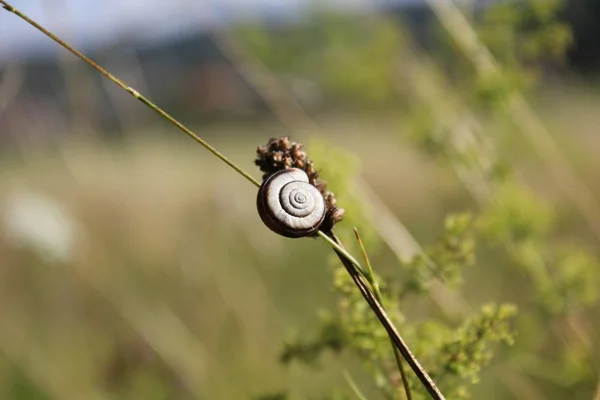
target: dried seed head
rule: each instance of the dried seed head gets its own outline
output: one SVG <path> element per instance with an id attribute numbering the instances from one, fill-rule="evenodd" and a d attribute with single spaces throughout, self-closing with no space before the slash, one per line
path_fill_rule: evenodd
<path id="1" fill-rule="evenodd" d="M 315 186 L 322 194 L 326 202 L 327 213 L 321 229 L 325 231 L 329 231 L 333 228 L 335 224 L 343 219 L 344 209 L 337 208 L 335 196 L 332 192 L 326 191 L 327 186 L 327 182 L 319 179 L 319 174 L 314 166 L 313 161 L 308 158 L 303 150 L 303 144 L 290 141 L 288 137 L 285 136 L 281 138 L 272 138 L 264 145 L 257 147 L 257 156 L 255 163 L 263 173 L 263 181 L 271 175 L 283 169 L 296 168 L 302 169 L 308 175 L 309 183 Z"/>

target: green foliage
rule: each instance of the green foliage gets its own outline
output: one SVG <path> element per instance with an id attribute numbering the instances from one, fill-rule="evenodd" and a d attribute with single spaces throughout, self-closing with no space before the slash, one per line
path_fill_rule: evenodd
<path id="1" fill-rule="evenodd" d="M 346 338 L 345 333 L 342 329 L 338 319 L 334 316 L 324 311 L 321 316 L 321 321 L 320 329 L 314 337 L 309 337 L 305 334 L 301 335 L 297 333 L 292 337 L 289 338 L 281 354 L 280 360 L 284 365 L 294 361 L 300 362 L 306 364 L 313 365 L 317 362 L 319 357 L 324 351 L 329 350 L 337 353 L 342 350 L 345 345 Z"/>
<path id="2" fill-rule="evenodd" d="M 444 232 L 436 243 L 401 268 L 407 276 L 398 282 L 377 277 L 385 306 L 390 317 L 406 338 L 418 358 L 435 377 L 444 377 L 442 389 L 449 398 L 468 398 L 468 386 L 477 381 L 481 368 L 489 362 L 492 356 L 489 344 L 500 341 L 511 342 L 513 334 L 508 322 L 515 313 L 514 306 L 506 305 L 500 306 L 490 305 L 483 308 L 481 314 L 469 317 L 459 326 L 433 319 L 417 322 L 408 320 L 402 311 L 405 295 L 411 293 L 424 300 L 428 298 L 427 289 L 434 279 L 440 279 L 453 288 L 461 282 L 464 267 L 473 265 L 475 261 L 475 244 L 473 234 L 473 217 L 471 212 L 447 216 L 444 226 Z M 334 287 L 337 294 L 337 313 L 321 312 L 320 327 L 315 334 L 292 337 L 286 344 L 282 352 L 282 361 L 286 364 L 293 361 L 315 366 L 321 354 L 328 350 L 338 353 L 342 351 L 350 352 L 360 359 L 373 378 L 375 385 L 389 398 L 402 398 L 403 390 L 387 334 L 336 257 L 331 259 L 334 277 Z M 313 142 L 309 147 L 318 167 L 323 160 L 323 171 L 339 199 L 349 200 L 353 198 L 351 181 L 358 168 L 341 149 L 332 147 L 325 153 L 326 146 Z M 359 203 L 355 201 L 347 204 L 355 205 L 347 215 L 351 216 L 351 225 L 347 219 L 336 228 L 340 236 L 350 238 L 353 224 L 369 228 L 369 222 Z M 416 378 L 410 374 L 410 384 L 417 398 L 425 398 L 422 388 Z M 364 231 L 369 232 L 368 251 L 372 254 L 371 247 L 382 244 L 371 228 Z M 348 244 L 349 248 L 355 249 L 356 245 Z"/>
<path id="3" fill-rule="evenodd" d="M 510 0 L 495 3 L 485 11 L 482 20 L 477 26 L 477 31 L 482 41 L 500 64 L 501 73 L 479 78 L 475 82 L 477 98 L 485 103 L 492 110 L 502 103 L 513 90 L 528 91 L 537 83 L 544 63 L 559 63 L 563 61 L 566 50 L 572 43 L 570 27 L 557 18 L 562 8 L 562 0 L 534 0 L 526 1 Z"/>
<path id="4" fill-rule="evenodd" d="M 449 160 L 454 156 L 451 140 L 452 136 L 447 127 L 440 125 L 437 121 L 435 115 L 435 110 L 428 104 L 416 104 L 410 123 L 410 130 L 408 133 L 408 138 L 421 149 L 429 154 L 437 157 L 441 160 Z"/>
<path id="5" fill-rule="evenodd" d="M 476 73 L 463 58 L 444 58 L 444 62 L 450 65 L 448 75 L 434 76 L 444 84 L 451 81 L 464 95 L 464 104 L 455 104 L 453 97 L 444 92 L 448 87 L 441 86 L 437 92 L 429 97 L 415 97 L 421 101 L 414 106 L 417 111 L 409 125 L 412 129 L 409 137 L 415 145 L 436 158 L 441 165 L 452 167 L 481 205 L 479 212 L 472 214 L 472 237 L 498 252 L 504 252 L 519 270 L 528 274 L 530 287 L 522 291 L 529 306 L 533 308 L 528 317 L 517 318 L 523 338 L 516 343 L 519 364 L 526 373 L 561 387 L 567 386 L 574 390 L 591 379 L 590 347 L 582 344 L 581 337 L 591 333 L 579 326 L 577 335 L 572 332 L 573 319 L 585 314 L 585 309 L 598 304 L 600 293 L 600 264 L 597 254 L 579 243 L 566 242 L 557 228 L 558 210 L 517 179 L 510 171 L 515 168 L 507 159 L 514 149 L 504 156 L 498 150 L 502 148 L 487 135 L 486 139 L 473 125 L 466 136 L 460 122 L 464 115 L 479 114 L 501 124 L 507 124 L 504 108 L 515 90 L 530 90 L 535 84 L 544 64 L 561 61 L 570 42 L 569 28 L 558 20 L 561 1 L 504 1 L 489 7 L 475 25 L 481 39 L 499 62 L 498 72 L 485 75 Z M 466 376 L 473 370 L 466 364 L 450 369 Z M 465 346 L 458 338 L 452 346 Z M 502 340 L 513 341 L 508 334 Z M 550 323 L 556 327 L 548 332 Z M 469 360 L 468 353 L 460 359 Z M 455 71 L 463 74 L 457 79 Z"/>
<path id="6" fill-rule="evenodd" d="M 571 40 L 569 28 L 558 19 L 561 1 L 501 1 L 487 8 L 473 23 L 480 38 L 499 63 L 496 73 L 478 74 L 463 57 L 457 57 L 449 38 L 440 38 L 448 46 L 437 53 L 446 66 L 435 79 L 442 79 L 434 92 L 412 95 L 412 113 L 406 123 L 413 143 L 459 174 L 471 192 L 480 196 L 480 210 L 446 216 L 443 231 L 436 242 L 402 265 L 397 276 L 377 277 L 383 294 L 383 304 L 416 355 L 449 399 L 467 399 L 483 368 L 491 362 L 497 343 L 513 344 L 516 336 L 510 322 L 515 319 L 524 327 L 527 317 L 516 318 L 516 305 L 490 303 L 478 313 L 466 315 L 460 323 L 433 317 L 415 321 L 404 313 L 415 302 L 427 303 L 432 282 L 437 281 L 456 291 L 461 291 L 465 269 L 476 265 L 477 242 L 505 252 L 530 279 L 531 289 L 525 296 L 535 304 L 538 320 L 568 318 L 577 310 L 597 304 L 600 294 L 600 265 L 594 253 L 578 244 L 563 245 L 556 237 L 556 210 L 518 180 L 513 173 L 514 166 L 497 151 L 500 147 L 481 132 L 473 114 L 494 119 L 506 117 L 505 106 L 515 91 L 528 91 L 534 87 L 545 64 L 560 63 Z M 397 94 L 396 56 L 407 43 L 391 21 L 384 18 L 368 18 L 358 21 L 347 15 L 341 17 L 316 12 L 311 22 L 275 34 L 262 29 L 242 35 L 246 44 L 266 65 L 279 73 L 295 72 L 318 82 L 330 98 L 358 98 L 365 105 L 394 104 Z M 282 352 L 283 363 L 299 362 L 315 366 L 324 351 L 351 353 L 363 363 L 376 385 L 387 398 L 403 398 L 402 387 L 387 335 L 363 300 L 337 258 L 331 256 L 338 310 L 334 313 L 322 312 L 320 326 L 314 334 L 292 337 Z M 346 212 L 344 222 L 335 230 L 352 254 L 359 254 L 351 228 L 357 226 L 370 254 L 376 254 L 384 247 L 362 205 L 353 194 L 352 178 L 360 172 L 358 160 L 343 151 L 337 144 L 314 140 L 308 146 L 312 158 Z M 514 353 L 530 356 L 539 365 L 547 365 L 548 376 L 569 376 L 573 386 L 589 375 L 589 365 L 581 346 L 556 346 L 555 341 L 541 342 L 530 336 L 544 328 L 528 326 Z M 414 398 L 427 398 L 413 374 L 409 378 Z M 545 359 L 552 350 L 557 350 L 556 363 Z M 534 369 L 523 367 L 531 375 Z"/>
<path id="7" fill-rule="evenodd" d="M 480 38 L 499 62 L 497 73 L 479 74 L 452 48 L 444 59 L 446 77 L 453 85 L 437 87 L 439 93 L 413 96 L 409 135 L 413 143 L 462 175 L 474 193 L 485 193 L 480 211 L 449 215 L 446 219 L 443 232 L 436 242 L 402 265 L 400 283 L 392 276 L 380 281 L 386 308 L 420 360 L 438 381 L 448 398 L 466 399 L 470 397 L 470 387 L 477 382 L 482 368 L 490 362 L 493 353 L 489 344 L 497 342 L 512 344 L 514 333 L 508 322 L 517 314 L 515 305 L 488 305 L 475 315 L 468 315 L 460 326 L 434 318 L 411 322 L 402 311 L 407 301 L 426 300 L 433 280 L 439 280 L 453 290 L 460 290 L 465 268 L 475 266 L 477 241 L 505 251 L 531 277 L 531 299 L 538 304 L 540 315 L 567 315 L 575 309 L 592 305 L 598 300 L 598 261 L 593 253 L 578 245 L 554 245 L 556 211 L 515 178 L 512 164 L 495 152 L 495 143 L 482 140 L 476 124 L 457 125 L 474 118 L 463 118 L 462 113 L 483 111 L 493 118 L 504 117 L 503 110 L 514 91 L 528 91 L 536 84 L 544 63 L 560 62 L 571 39 L 568 27 L 557 18 L 561 5 L 559 1 L 506 1 L 491 5 L 474 23 Z M 277 61 L 261 56 L 263 62 L 280 72 L 294 71 L 315 79 L 333 97 L 357 97 L 371 104 L 385 104 L 394 98 L 391 82 L 395 82 L 393 54 L 397 54 L 405 44 L 400 35 L 387 32 L 393 25 L 382 25 L 378 31 L 344 18 L 336 20 L 322 15 L 310 28 L 323 42 L 317 45 L 311 35 L 297 34 L 302 40 L 284 40 L 294 54 L 268 51 Z M 402 398 L 402 390 L 386 334 L 371 313 L 337 259 L 332 256 L 335 289 L 338 296 L 337 313 L 324 315 L 317 335 L 288 343 L 284 355 L 285 361 L 314 362 L 324 350 L 350 351 L 362 361 L 379 389 L 389 398 Z M 346 221 L 336 230 L 351 253 L 358 254 L 350 227 L 357 226 L 371 255 L 383 247 L 359 201 L 352 194 L 352 177 L 359 172 L 358 163 L 333 144 L 313 142 L 308 148 L 346 213 Z M 563 353 L 564 361 L 578 359 L 578 352 L 566 347 Z M 457 89 L 465 103 L 461 104 L 445 91 Z M 417 398 L 422 395 L 418 382 L 411 376 L 411 385 Z M 263 40 L 278 49 L 277 41 L 263 32 Z M 320 72 L 303 68 L 308 65 L 321 65 Z M 519 351 L 534 351 L 524 343 Z M 460 137 L 465 129 L 475 132 Z M 337 65 L 331 75 L 329 65 Z M 342 60 L 343 68 L 334 62 Z M 580 378 L 584 372 L 574 374 Z"/>
<path id="8" fill-rule="evenodd" d="M 508 344 L 513 344 L 514 336 L 509 323 L 510 319 L 516 315 L 516 307 L 512 305 L 498 306 L 494 304 L 490 304 L 483 306 L 480 315 L 472 317 L 461 326 L 450 340 L 445 341 L 441 349 L 441 357 L 446 360 L 438 368 L 442 371 L 440 375 L 447 373 L 469 380 L 473 383 L 478 382 L 478 374 L 482 366 L 488 364 L 492 357 L 492 353 L 486 348 L 489 343 L 504 341 Z"/>
<path id="9" fill-rule="evenodd" d="M 494 2 L 489 5 L 474 12 L 475 17 L 470 21 L 486 50 L 490 52 L 496 61 L 497 72 L 488 71 L 484 74 L 476 73 L 471 61 L 456 54 L 461 51 L 456 48 L 453 40 L 441 27 L 437 27 L 435 58 L 443 65 L 455 87 L 466 98 L 470 99 L 475 109 L 495 113 L 499 113 L 515 91 L 526 93 L 533 89 L 539 82 L 543 72 L 548 66 L 560 66 L 564 62 L 566 51 L 573 42 L 571 27 L 560 19 L 564 4 L 563 0 L 507 0 Z"/>
<path id="10" fill-rule="evenodd" d="M 570 307 L 589 306 L 598 300 L 600 280 L 598 273 L 600 266 L 596 256 L 586 248 L 575 244 L 550 244 L 549 240 L 555 215 L 551 207 L 534 196 L 532 192 L 522 185 L 512 182 L 499 187 L 493 202 L 482 212 L 478 222 L 479 230 L 484 238 L 494 246 L 506 246 L 510 252 L 529 273 L 533 280 L 537 296 L 546 310 L 552 313 L 567 313 Z"/>
<path id="11" fill-rule="evenodd" d="M 48 400 L 52 397 L 45 393 L 30 380 L 25 375 L 18 367 L 7 363 L 6 367 L 3 364 L 3 378 L 5 382 L 9 383 L 8 389 L 6 391 L 7 398 L 16 399 L 47 400 Z"/>
<path id="12" fill-rule="evenodd" d="M 555 263 L 551 272 L 556 286 L 556 290 L 560 295 L 560 303 L 553 306 L 553 311 L 558 312 L 563 312 L 572 307 L 583 306 L 591 306 L 597 303 L 600 295 L 600 264 L 596 256 L 589 250 L 573 244 L 562 245 L 557 246 L 556 253 Z"/>
<path id="13" fill-rule="evenodd" d="M 423 250 L 404 265 L 407 275 L 404 281 L 404 294 L 411 292 L 421 293 L 426 291 L 434 278 L 442 279 L 449 287 L 455 287 L 462 282 L 463 268 L 473 265 L 475 261 L 475 241 L 472 229 L 472 223 L 473 217 L 471 212 L 447 216 L 445 223 L 445 231 L 436 244 Z"/>
<path id="14" fill-rule="evenodd" d="M 367 18 L 349 13 L 332 13 L 316 9 L 302 16 L 300 23 L 271 30 L 257 25 L 239 26 L 236 35 L 249 51 L 270 69 L 280 74 L 293 73 L 317 82 L 327 98 L 349 105 L 353 102 L 363 107 L 380 106 L 398 99 L 397 90 L 388 83 L 393 81 L 396 73 L 398 52 L 401 47 L 402 37 L 393 21 L 382 19 Z"/>
<path id="15" fill-rule="evenodd" d="M 361 170 L 361 166 L 359 160 L 356 156 L 341 148 L 337 144 L 318 137 L 314 137 L 306 144 L 310 151 L 310 156 L 318 167 L 320 174 L 328 183 L 328 189 L 336 194 L 337 203 L 345 210 L 343 225 L 348 228 L 336 232 L 351 254 L 360 254 L 352 228 L 357 228 L 366 247 L 371 251 L 377 251 L 381 245 L 381 240 L 378 236 L 370 220 L 365 206 L 357 197 L 354 192 L 354 180 Z M 332 259 L 337 259 L 333 254 Z"/>
<path id="16" fill-rule="evenodd" d="M 567 47 L 571 44 L 572 38 L 570 27 L 558 19 L 557 15 L 561 12 L 563 4 L 562 0 L 541 0 L 521 1 L 511 0 L 499 2 L 486 10 L 479 26 L 478 33 L 489 49 L 502 65 L 520 70 L 524 66 L 530 67 L 534 65 L 538 66 L 543 61 L 559 61 L 563 59 Z"/>
<path id="17" fill-rule="evenodd" d="M 478 227 L 483 236 L 491 243 L 503 244 L 514 242 L 525 242 L 535 240 L 541 236 L 547 234 L 552 226 L 553 213 L 548 204 L 542 202 L 526 187 L 514 181 L 509 181 L 498 186 L 495 192 L 494 198 L 482 212 L 478 221 Z"/>

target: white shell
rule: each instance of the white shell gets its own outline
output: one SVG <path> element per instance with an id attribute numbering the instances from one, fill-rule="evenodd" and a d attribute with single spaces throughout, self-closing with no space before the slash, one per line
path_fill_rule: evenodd
<path id="1" fill-rule="evenodd" d="M 326 213 L 326 206 L 324 198 L 318 189 L 309 183 L 308 175 L 303 170 L 292 168 L 277 172 L 263 182 L 259 191 L 257 201 L 260 215 L 264 223 L 273 231 L 287 237 L 300 237 L 307 236 L 315 232 L 323 221 Z"/>

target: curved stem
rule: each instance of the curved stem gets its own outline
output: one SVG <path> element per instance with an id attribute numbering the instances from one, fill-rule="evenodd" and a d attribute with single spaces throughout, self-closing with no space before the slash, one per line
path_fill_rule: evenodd
<path id="1" fill-rule="evenodd" d="M 363 242 L 356 227 L 354 229 L 355 235 L 363 256 L 367 269 L 368 274 L 367 278 L 375 295 L 377 301 L 383 306 L 383 298 L 371 264 Z M 396 347 L 391 337 L 390 337 L 395 359 L 401 378 L 407 400 L 412 400 L 412 396 L 408 380 L 400 352 Z"/>

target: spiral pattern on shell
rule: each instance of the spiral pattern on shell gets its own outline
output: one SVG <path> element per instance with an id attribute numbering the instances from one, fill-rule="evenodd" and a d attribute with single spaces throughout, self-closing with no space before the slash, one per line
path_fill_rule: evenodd
<path id="1" fill-rule="evenodd" d="M 289 238 L 298 238 L 312 235 L 318 230 L 326 215 L 326 202 L 321 193 L 316 187 L 309 183 L 309 178 L 305 172 L 296 168 L 290 168 L 274 173 L 263 182 L 258 192 L 257 199 L 257 206 L 260 217 L 267 227 L 276 233 Z"/>

